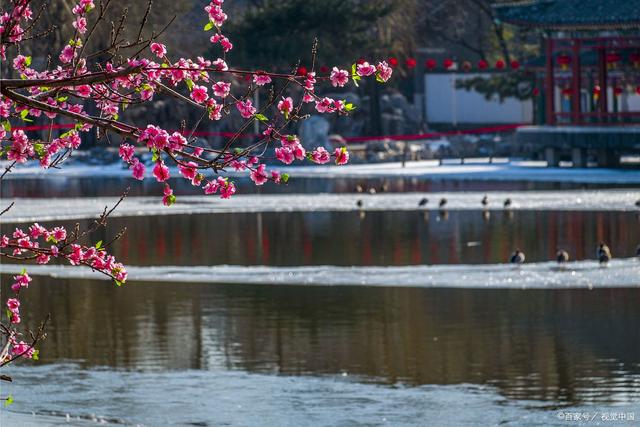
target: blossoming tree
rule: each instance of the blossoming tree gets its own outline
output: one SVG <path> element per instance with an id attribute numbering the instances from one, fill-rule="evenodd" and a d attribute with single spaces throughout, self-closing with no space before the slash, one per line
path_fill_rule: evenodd
<path id="1" fill-rule="evenodd" d="M 287 133 L 291 123 L 305 118 L 304 110 L 314 108 L 318 113 L 348 114 L 354 107 L 342 100 L 316 95 L 316 84 L 323 81 L 337 88 L 368 77 L 383 83 L 390 78 L 393 69 L 385 62 L 371 63 L 361 60 L 349 69 L 334 67 L 324 75 L 317 75 L 314 68 L 294 67 L 289 74 L 233 68 L 226 59 L 234 45 L 222 32 L 227 16 L 222 8 L 223 0 L 213 0 L 205 8 L 204 33 L 220 52 L 219 58 L 178 58 L 158 41 L 162 31 L 145 36 L 146 18 L 139 25 L 138 37 L 130 41 L 122 37 L 125 18 L 113 23 L 108 48 L 93 52 L 86 48 L 97 27 L 106 23 L 105 15 L 113 0 L 80 0 L 73 8 L 73 32 L 64 48 L 40 70 L 33 66 L 31 57 L 23 55 L 21 47 L 25 41 L 47 36 L 49 31 L 37 33 L 35 23 L 45 7 L 36 7 L 33 0 L 6 0 L 0 13 L 0 55 L 3 65 L 0 81 L 0 154 L 7 165 L 0 179 L 27 162 L 38 162 L 44 169 L 59 167 L 82 143 L 82 135 L 91 132 L 110 143 L 119 145 L 119 155 L 137 181 L 145 179 L 149 173 L 139 154 L 144 151 L 152 153 L 152 177 L 158 182 L 164 205 L 171 206 L 177 199 L 168 182 L 174 170 L 205 194 L 228 198 L 236 194 L 236 187 L 226 174 L 228 170 L 247 171 L 255 185 L 287 183 L 288 175 L 267 167 L 265 162 L 290 164 L 296 160 L 344 165 L 350 157 L 344 146 L 329 152 L 323 146 L 307 151 L 296 134 Z M 12 234 L 0 236 L 0 253 L 3 258 L 46 264 L 56 259 L 95 270 L 109 276 L 118 286 L 127 280 L 127 270 L 106 251 L 113 242 L 92 244 L 87 243 L 89 235 L 104 223 L 115 207 L 105 212 L 86 230 L 67 230 L 62 227 L 46 228 L 36 223 L 25 229 L 17 228 Z M 36 344 L 43 336 L 44 323 L 36 332 L 21 331 L 21 298 L 32 279 L 26 271 L 13 277 L 12 294 L 6 301 L 6 321 L 0 325 L 4 340 L 0 355 L 0 367 L 20 358 L 37 358 Z M 126 120 L 126 110 L 148 102 L 158 96 L 171 97 L 199 111 L 201 115 L 198 123 L 171 133 L 159 123 L 139 127 Z M 198 143 L 192 135 L 202 121 L 218 121 L 231 115 L 238 115 L 244 120 L 236 134 L 227 139 L 223 147 L 215 149 Z M 240 146 L 238 140 L 241 133 L 258 121 L 261 133 L 249 146 Z M 49 135 L 45 138 L 32 137 L 23 122 L 41 122 Z M 253 95 L 260 90 L 267 92 L 268 102 L 258 109 L 252 102 Z M 62 133 L 59 122 L 73 126 Z M 269 159 L 266 153 L 276 153 Z"/>

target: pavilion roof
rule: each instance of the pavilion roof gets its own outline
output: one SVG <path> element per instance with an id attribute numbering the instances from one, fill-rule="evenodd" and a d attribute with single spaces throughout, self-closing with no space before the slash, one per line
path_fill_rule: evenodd
<path id="1" fill-rule="evenodd" d="M 519 26 L 523 26 L 559 30 L 598 30 L 621 29 L 635 29 L 640 28 L 640 0 L 522 0 L 505 3 L 498 3 L 493 5 L 499 19 L 504 22 Z"/>

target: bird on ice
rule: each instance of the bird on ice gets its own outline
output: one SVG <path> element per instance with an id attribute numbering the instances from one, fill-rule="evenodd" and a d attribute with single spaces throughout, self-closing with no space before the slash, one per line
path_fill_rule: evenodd
<path id="1" fill-rule="evenodd" d="M 568 262 L 570 258 L 568 252 L 564 250 L 558 250 L 556 254 L 556 261 L 560 264 L 562 264 Z"/>
<path id="2" fill-rule="evenodd" d="M 515 264 L 521 264 L 525 262 L 525 254 L 521 251 L 518 249 L 516 249 L 510 258 L 510 263 Z"/>
<path id="3" fill-rule="evenodd" d="M 419 201 L 418 205 L 419 207 L 423 207 L 427 205 L 428 201 L 427 197 L 423 198 Z"/>
<path id="4" fill-rule="evenodd" d="M 484 206 L 482 207 L 487 207 L 489 202 L 488 200 L 488 196 L 486 195 L 485 194 L 481 201 L 481 204 Z"/>
<path id="5" fill-rule="evenodd" d="M 611 252 L 608 246 L 603 242 L 601 242 L 598 247 L 597 252 L 597 257 L 600 263 L 601 264 L 605 264 L 609 262 L 612 258 Z"/>

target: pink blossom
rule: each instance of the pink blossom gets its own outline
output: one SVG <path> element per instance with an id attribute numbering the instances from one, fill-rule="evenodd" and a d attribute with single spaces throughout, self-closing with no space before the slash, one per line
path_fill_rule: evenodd
<path id="1" fill-rule="evenodd" d="M 336 67 L 333 67 L 330 77 L 331 82 L 334 87 L 341 87 L 345 86 L 348 82 L 349 78 L 349 73 L 345 70 L 341 70 Z"/>
<path id="2" fill-rule="evenodd" d="M 39 264 L 47 264 L 50 260 L 50 256 L 46 254 L 42 253 L 36 257 L 36 262 Z"/>
<path id="3" fill-rule="evenodd" d="M 162 59 L 166 55 L 167 51 L 166 47 L 164 44 L 153 42 L 155 43 L 151 43 L 150 48 L 152 52 L 153 53 L 158 57 Z"/>
<path id="4" fill-rule="evenodd" d="M 171 134 L 171 135 L 168 139 L 170 148 L 173 149 L 179 149 L 183 148 L 183 146 L 187 144 L 187 140 L 186 139 L 183 135 L 178 132 L 175 132 Z"/>
<path id="5" fill-rule="evenodd" d="M 271 173 L 271 177 L 275 184 L 280 184 L 281 180 L 281 176 L 280 172 L 276 171 L 272 171 Z"/>
<path id="6" fill-rule="evenodd" d="M 259 86 L 263 86 L 272 82 L 272 80 L 270 76 L 262 73 L 258 73 L 253 76 L 253 81 Z"/>
<path id="7" fill-rule="evenodd" d="M 323 147 L 317 147 L 311 154 L 312 160 L 317 163 L 322 164 L 328 163 L 330 160 L 330 153 Z"/>
<path id="8" fill-rule="evenodd" d="M 90 96 L 92 91 L 90 86 L 88 85 L 83 85 L 76 87 L 76 94 L 81 97 L 85 97 L 85 98 Z"/>
<path id="9" fill-rule="evenodd" d="M 47 232 L 46 228 L 42 226 L 37 223 L 35 223 L 29 227 L 29 233 L 32 238 L 36 239 L 42 235 L 45 235 Z"/>
<path id="10" fill-rule="evenodd" d="M 376 68 L 377 72 L 377 76 L 380 81 L 385 82 L 390 78 L 393 72 L 393 69 L 388 65 L 386 61 L 382 61 L 378 63 Z"/>
<path id="11" fill-rule="evenodd" d="M 77 29 L 80 34 L 84 34 L 86 32 L 87 28 L 87 22 L 85 17 L 79 16 L 72 22 L 72 26 Z"/>
<path id="12" fill-rule="evenodd" d="M 357 64 L 357 71 L 356 71 L 358 75 L 363 77 L 373 75 L 376 71 L 376 67 L 372 65 L 365 61 L 359 64 Z"/>
<path id="13" fill-rule="evenodd" d="M 298 143 L 298 144 L 293 145 L 291 148 L 292 152 L 296 159 L 301 160 L 303 160 L 306 156 L 306 151 L 302 145 Z"/>
<path id="14" fill-rule="evenodd" d="M 72 61 L 75 57 L 76 56 L 76 52 L 73 46 L 69 45 L 66 45 L 59 56 L 60 61 L 64 63 L 68 63 Z"/>
<path id="15" fill-rule="evenodd" d="M 304 88 L 308 91 L 313 92 L 315 83 L 316 83 L 315 72 L 309 72 L 308 74 L 307 72 L 305 79 Z"/>
<path id="16" fill-rule="evenodd" d="M 140 181 L 144 179 L 145 171 L 145 165 L 137 159 L 134 158 L 133 161 L 132 166 L 130 167 L 132 170 L 132 174 L 135 179 L 140 180 Z"/>
<path id="17" fill-rule="evenodd" d="M 192 90 L 191 93 L 191 97 L 194 101 L 198 103 L 202 103 L 206 102 L 209 97 L 207 93 L 207 87 L 203 86 L 195 85 Z"/>
<path id="18" fill-rule="evenodd" d="M 26 69 L 27 65 L 27 57 L 26 57 L 22 55 L 17 55 L 15 59 L 13 61 L 13 65 L 15 69 L 19 71 L 23 71 Z"/>
<path id="19" fill-rule="evenodd" d="M 7 304 L 8 309 L 13 313 L 17 313 L 19 311 L 20 303 L 18 299 L 16 298 L 11 298 L 9 299 L 8 299 L 6 304 Z"/>
<path id="20" fill-rule="evenodd" d="M 280 161 L 285 164 L 291 164 L 294 160 L 294 156 L 293 152 L 290 148 L 286 147 L 282 147 L 280 148 L 276 148 L 275 150 L 276 158 Z"/>
<path id="21" fill-rule="evenodd" d="M 253 107 L 251 100 L 246 99 L 248 100 L 244 101 L 239 101 L 236 103 L 236 107 L 240 113 L 242 117 L 247 119 L 252 117 L 255 113 L 256 111 L 255 107 Z"/>
<path id="22" fill-rule="evenodd" d="M 131 163 L 135 152 L 135 147 L 129 144 L 124 143 L 120 146 L 119 151 L 119 155 L 122 159 L 124 161 L 128 163 Z"/>
<path id="23" fill-rule="evenodd" d="M 60 242 L 65 240 L 67 236 L 67 234 L 66 230 L 62 227 L 56 227 L 49 233 L 53 236 L 56 241 Z"/>
<path id="24" fill-rule="evenodd" d="M 169 169 L 168 168 L 162 161 L 160 161 L 155 164 L 153 171 L 153 174 L 157 181 L 159 182 L 163 182 L 167 181 L 170 177 Z"/>
<path id="25" fill-rule="evenodd" d="M 168 186 L 170 185 L 165 185 L 163 193 L 163 204 L 166 206 L 170 206 L 175 203 L 176 198 L 173 194 L 173 190 Z"/>
<path id="26" fill-rule="evenodd" d="M 204 187 L 204 193 L 208 195 L 213 194 L 217 192 L 220 186 L 219 182 L 215 180 L 213 181 L 209 181 Z"/>
<path id="27" fill-rule="evenodd" d="M 210 98 L 207 104 L 208 111 L 210 120 L 220 120 L 222 117 L 222 112 L 223 104 L 218 104 L 214 99 Z"/>
<path id="28" fill-rule="evenodd" d="M 223 186 L 221 186 L 221 198 L 226 199 L 230 198 L 230 197 L 236 193 L 236 188 L 233 182 L 229 182 L 227 180 Z"/>
<path id="29" fill-rule="evenodd" d="M 17 275 L 13 277 L 15 281 L 11 287 L 13 291 L 17 293 L 23 287 L 27 288 L 29 284 L 32 280 L 28 274 L 24 272 L 24 274 Z"/>
<path id="30" fill-rule="evenodd" d="M 335 160 L 336 165 L 343 165 L 347 163 L 349 159 L 349 154 L 345 147 L 340 147 L 342 148 L 336 148 L 334 152 Z"/>
<path id="31" fill-rule="evenodd" d="M 330 98 L 325 97 L 325 98 L 320 99 L 322 100 L 316 102 L 316 106 L 315 107 L 318 112 L 323 113 L 330 113 L 334 111 L 335 111 L 335 107 L 333 105 L 334 101 Z"/>
<path id="32" fill-rule="evenodd" d="M 226 82 L 221 81 L 216 83 L 213 86 L 214 95 L 218 97 L 223 98 L 227 97 L 229 95 L 230 91 L 231 84 Z"/>
<path id="33" fill-rule="evenodd" d="M 286 118 L 290 114 L 293 109 L 293 101 L 291 97 L 284 98 L 283 96 L 283 99 L 278 103 L 277 107 Z"/>
<path id="34" fill-rule="evenodd" d="M 257 169 L 251 171 L 250 176 L 251 180 L 257 185 L 263 185 L 268 179 L 268 177 L 265 171 L 266 165 L 262 164 L 255 168 Z"/>

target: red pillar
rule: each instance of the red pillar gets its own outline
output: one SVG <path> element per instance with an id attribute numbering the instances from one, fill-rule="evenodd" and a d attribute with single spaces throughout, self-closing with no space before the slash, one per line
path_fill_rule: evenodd
<path id="1" fill-rule="evenodd" d="M 598 110 L 601 113 L 599 117 L 601 122 L 608 121 L 607 112 L 608 114 L 608 99 L 607 76 L 606 51 L 605 48 L 601 48 L 598 52 L 598 83 L 600 87 L 600 92 Z"/>
<path id="2" fill-rule="evenodd" d="M 580 52 L 581 43 L 579 39 L 574 39 L 572 49 L 572 97 L 571 99 L 572 123 L 576 124 L 580 123 L 581 119 L 581 75 Z"/>
<path id="3" fill-rule="evenodd" d="M 547 37 L 546 42 L 546 63 L 545 86 L 545 115 L 547 124 L 554 125 L 556 122 L 555 111 L 555 99 L 554 76 L 553 49 L 553 39 Z"/>

